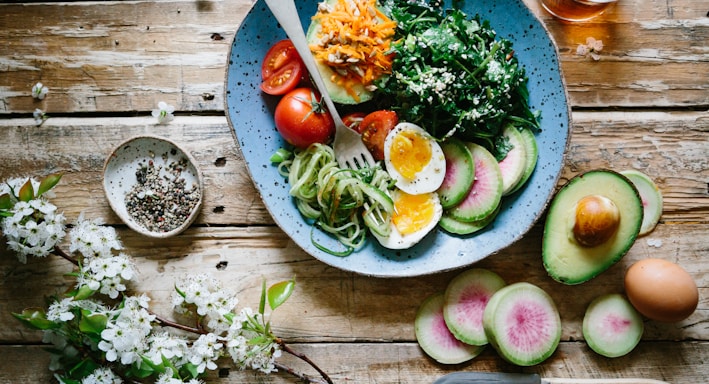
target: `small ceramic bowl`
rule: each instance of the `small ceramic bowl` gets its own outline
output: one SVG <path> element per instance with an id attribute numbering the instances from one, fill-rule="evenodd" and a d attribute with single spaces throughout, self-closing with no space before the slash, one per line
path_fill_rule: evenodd
<path id="1" fill-rule="evenodd" d="M 127 226 L 144 235 L 157 238 L 164 238 L 176 235 L 182 232 L 192 224 L 199 212 L 202 204 L 203 188 L 202 176 L 193 157 L 173 142 L 163 138 L 152 136 L 137 136 L 126 141 L 118 146 L 105 161 L 104 168 L 103 188 L 112 209 Z"/>

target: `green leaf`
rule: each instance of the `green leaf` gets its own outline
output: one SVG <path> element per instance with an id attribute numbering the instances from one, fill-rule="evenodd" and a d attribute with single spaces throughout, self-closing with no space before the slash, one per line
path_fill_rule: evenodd
<path id="1" fill-rule="evenodd" d="M 88 358 L 83 360 L 69 370 L 70 375 L 73 377 L 83 378 L 87 376 L 93 372 L 101 366 L 91 359 Z"/>
<path id="2" fill-rule="evenodd" d="M 26 326 L 33 329 L 44 330 L 60 328 L 60 325 L 52 321 L 47 319 L 45 313 L 42 309 L 36 308 L 28 308 L 19 313 L 12 313 L 13 316 Z"/>
<path id="3" fill-rule="evenodd" d="M 266 283 L 266 282 L 265 278 L 262 282 L 262 289 L 260 301 L 259 306 L 259 312 L 262 316 L 265 312 L 266 294 L 267 294 Z"/>
<path id="4" fill-rule="evenodd" d="M 83 300 L 88 298 L 93 295 L 96 291 L 88 287 L 88 285 L 84 285 L 79 288 L 79 289 L 72 292 L 73 296 L 74 296 L 74 300 Z"/>
<path id="5" fill-rule="evenodd" d="M 151 367 L 145 364 L 141 364 L 140 366 L 133 364 L 130 369 L 129 371 L 129 375 L 140 379 L 144 379 L 154 374 L 155 370 Z"/>
<path id="6" fill-rule="evenodd" d="M 12 197 L 9 193 L 5 193 L 1 195 L 0 196 L 0 210 L 7 210 L 12 208 L 13 206 Z"/>
<path id="7" fill-rule="evenodd" d="M 295 278 L 277 283 L 271 286 L 268 290 L 268 303 L 272 310 L 274 310 L 285 302 L 291 295 L 294 290 L 295 286 Z"/>
<path id="8" fill-rule="evenodd" d="M 174 286 L 174 287 L 176 291 L 181 297 L 186 298 L 186 294 L 182 291 L 179 289 L 177 285 Z"/>
<path id="9" fill-rule="evenodd" d="M 78 380 L 73 379 L 65 377 L 59 376 L 55 374 L 55 376 L 54 376 L 57 380 L 58 381 L 64 384 L 80 384 L 82 383 Z"/>
<path id="10" fill-rule="evenodd" d="M 41 196 L 44 193 L 48 191 L 54 187 L 60 180 L 63 175 L 62 173 L 56 173 L 47 176 L 41 180 L 37 193 L 37 197 Z"/>
<path id="11" fill-rule="evenodd" d="M 182 378 L 179 374 L 179 372 L 178 368 L 174 365 L 172 361 L 167 358 L 163 355 L 161 355 L 162 361 L 162 366 L 171 369 L 173 374 L 172 378 L 178 379 L 182 380 Z"/>
<path id="12" fill-rule="evenodd" d="M 26 183 L 22 186 L 19 192 L 18 198 L 20 201 L 27 202 L 28 202 L 35 198 L 34 194 L 34 190 L 31 179 L 28 179 Z"/>
<path id="13" fill-rule="evenodd" d="M 81 312 L 81 318 L 79 324 L 79 328 L 81 332 L 89 334 L 93 334 L 100 335 L 105 328 L 108 321 L 108 317 L 103 314 L 96 314 L 92 313 L 88 310 L 82 309 Z"/>
<path id="14" fill-rule="evenodd" d="M 190 378 L 194 379 L 198 377 L 199 375 L 199 373 L 197 369 L 197 366 L 191 363 L 188 363 L 184 365 L 183 364 L 182 368 L 186 369 L 188 374 L 190 375 Z"/>

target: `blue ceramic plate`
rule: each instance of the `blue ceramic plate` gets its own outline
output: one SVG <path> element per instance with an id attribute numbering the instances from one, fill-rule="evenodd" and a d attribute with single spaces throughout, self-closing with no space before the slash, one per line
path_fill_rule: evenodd
<path id="1" fill-rule="evenodd" d="M 498 36 L 510 39 L 520 62 L 526 69 L 529 80 L 530 102 L 532 109 L 541 111 L 543 131 L 537 135 L 540 152 L 537 167 L 526 187 L 506 198 L 497 219 L 483 231 L 469 236 L 453 236 L 442 230 L 435 230 L 410 250 L 393 251 L 383 248 L 372 237 L 363 248 L 347 257 L 336 257 L 320 250 L 313 245 L 311 236 L 332 249 L 342 249 L 339 244 L 307 223 L 297 210 L 288 192 L 288 184 L 269 161 L 270 155 L 286 144 L 274 128 L 273 113 L 277 99 L 263 94 L 259 88 L 261 81 L 261 61 L 270 46 L 286 36 L 263 1 L 259 0 L 245 18 L 234 38 L 229 56 L 226 83 L 227 116 L 256 187 L 274 220 L 302 249 L 323 262 L 337 268 L 365 275 L 383 277 L 405 277 L 429 274 L 467 266 L 496 253 L 512 244 L 528 232 L 542 214 L 553 195 L 562 167 L 570 130 L 570 115 L 564 83 L 560 70 L 556 47 L 544 27 L 529 9 L 520 0 L 494 0 L 466 2 L 463 10 L 470 15 L 480 14 L 483 19 L 489 19 Z M 297 1 L 301 21 L 306 29 L 317 8 L 317 0 Z"/>

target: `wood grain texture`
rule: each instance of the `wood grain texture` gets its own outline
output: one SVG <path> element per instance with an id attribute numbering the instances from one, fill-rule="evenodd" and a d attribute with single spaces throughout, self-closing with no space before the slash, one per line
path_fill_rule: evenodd
<path id="1" fill-rule="evenodd" d="M 230 43 L 253 1 L 178 1 L 151 1 L 86 3 L 82 2 L 56 3 L 0 4 L 0 40 L 8 43 L 0 46 L 0 114 L 28 113 L 39 107 L 50 113 L 85 112 L 121 112 L 150 111 L 161 100 L 176 106 L 179 111 L 224 111 L 224 79 Z M 709 106 L 709 25 L 705 1 L 685 0 L 678 4 L 657 0 L 639 0 L 623 1 L 605 17 L 603 23 L 563 23 L 542 12 L 536 0 L 524 0 L 546 25 L 558 47 L 572 107 L 666 107 Z M 601 61 L 596 61 L 576 55 L 576 48 L 590 36 L 605 42 Z M 29 90 L 38 80 L 51 88 L 51 96 L 41 102 L 33 101 Z"/>
<path id="2" fill-rule="evenodd" d="M 152 134 L 166 137 L 181 145 L 195 157 L 205 179 L 205 203 L 197 224 L 224 225 L 274 224 L 254 186 L 226 119 L 218 116 L 179 116 L 168 125 L 158 125 L 153 117 L 107 118 L 50 118 L 38 129 L 32 119 L 0 119 L 0 131 L 6 139 L 5 149 L 0 155 L 0 162 L 14 166 L 0 168 L 0 178 L 65 172 L 62 182 L 57 188 L 58 196 L 57 203 L 72 221 L 81 211 L 90 216 L 106 217 L 107 223 L 119 222 L 108 206 L 102 190 L 102 169 L 105 159 L 114 147 L 135 135 Z M 577 174 L 594 168 L 635 169 L 644 172 L 654 179 L 666 199 L 663 220 L 675 222 L 706 222 L 709 215 L 709 162 L 706 155 L 709 151 L 709 112 L 574 112 L 573 117 L 573 131 L 560 184 Z"/>
<path id="3" fill-rule="evenodd" d="M 151 309 L 164 316 L 172 316 L 170 299 L 175 281 L 190 273 L 211 273 L 239 296 L 240 305 L 257 308 L 262 277 L 274 282 L 296 277 L 298 286 L 296 293 L 273 317 L 275 329 L 283 339 L 303 342 L 414 341 L 413 320 L 417 308 L 428 295 L 445 289 L 447 284 L 460 270 L 413 278 L 385 279 L 360 276 L 333 268 L 303 252 L 276 227 L 216 228 L 191 228 L 178 238 L 158 240 L 143 237 L 127 230 L 120 230 L 126 253 L 132 256 L 140 273 L 136 283 L 130 286 L 133 291 L 147 293 L 152 299 Z M 704 257 L 709 251 L 705 236 L 708 224 L 661 225 L 648 236 L 640 238 L 623 260 L 595 279 L 577 286 L 567 286 L 555 282 L 547 276 L 541 262 L 541 227 L 537 226 L 519 242 L 495 255 L 476 263 L 475 267 L 486 268 L 496 272 L 508 283 L 527 281 L 549 292 L 559 308 L 562 317 L 563 339 L 569 341 L 582 339 L 581 323 L 586 306 L 596 297 L 604 293 L 623 292 L 623 277 L 626 269 L 634 262 L 649 257 L 664 258 L 681 264 L 694 278 L 700 290 L 700 297 L 705 298 L 709 292 L 709 282 Z M 13 322 L 9 311 L 20 312 L 26 307 L 43 306 L 44 297 L 72 288 L 64 274 L 72 269 L 65 260 L 56 257 L 29 261 L 27 265 L 18 264 L 11 255 L 4 251 L 0 271 L 4 277 L 0 292 L 0 321 Z M 709 321 L 709 303 L 702 299 L 696 312 L 685 321 L 671 324 L 648 322 L 644 338 L 648 340 L 707 340 L 706 326 Z M 18 327 L 0 328 L 0 339 L 15 343 L 38 342 L 40 335 Z M 228 263 L 225 268 L 216 268 L 219 261 Z"/>
<path id="4" fill-rule="evenodd" d="M 415 343 L 388 342 L 384 343 L 352 343 L 292 344 L 293 348 L 308 355 L 330 374 L 335 383 L 382 384 L 429 384 L 444 374 L 459 371 L 538 373 L 543 377 L 578 378 L 616 378 L 639 377 L 666 381 L 675 384 L 695 384 L 705 382 L 706 371 L 703 365 L 709 358 L 709 345 L 705 342 L 670 343 L 641 343 L 632 355 L 610 360 L 594 354 L 581 342 L 564 342 L 550 359 L 537 367 L 521 368 L 502 362 L 492 349 L 487 349 L 470 363 L 453 366 L 437 365 L 427 358 Z M 0 346 L 0 356 L 6 364 L 4 369 L 0 371 L 0 382 L 47 383 L 51 377 L 47 370 L 23 370 L 28 360 L 37 362 L 43 366 L 49 363 L 48 355 L 35 346 Z M 211 374 L 206 382 L 225 384 L 291 384 L 297 382 L 293 377 L 283 373 L 265 375 L 248 371 L 230 371 L 228 362 L 221 362 L 222 369 Z M 286 357 L 282 362 L 311 374 L 299 361 Z"/>
<path id="5" fill-rule="evenodd" d="M 548 377 L 645 377 L 680 384 L 704 383 L 709 372 L 709 270 L 706 259 L 709 254 L 709 48 L 709 8 L 704 0 L 623 0 L 602 19 L 584 23 L 563 23 L 543 12 L 536 0 L 523 0 L 544 23 L 557 45 L 573 112 L 573 131 L 559 185 L 583 171 L 599 168 L 642 170 L 656 181 L 666 201 L 661 221 L 653 232 L 637 240 L 625 258 L 598 277 L 580 286 L 560 285 L 548 277 L 541 262 L 542 221 L 517 243 L 473 266 L 497 271 L 508 282 L 528 281 L 550 292 L 562 316 L 562 343 L 552 357 L 538 366 L 522 368 L 504 362 L 491 348 L 467 365 L 443 366 L 426 357 L 414 340 L 413 320 L 418 306 L 429 295 L 443 290 L 460 269 L 414 278 L 388 279 L 366 277 L 337 269 L 302 252 L 274 223 L 253 184 L 223 112 L 226 61 L 233 35 L 255 0 L 138 0 L 134 1 L 0 3 L 0 9 L 0 178 L 64 172 L 54 202 L 72 223 L 80 215 L 103 218 L 118 229 L 127 254 L 132 256 L 140 273 L 130 291 L 148 293 L 153 311 L 167 317 L 173 316 L 169 301 L 175 281 L 187 273 L 211 273 L 237 293 L 241 306 L 257 307 L 262 278 L 272 282 L 297 277 L 295 295 L 272 316 L 275 333 L 297 350 L 308 355 L 339 383 L 430 383 L 441 375 L 458 370 L 538 373 Z M 196 158 L 205 178 L 204 207 L 196 223 L 181 236 L 165 240 L 145 238 L 124 227 L 110 209 L 101 188 L 103 163 L 111 150 L 125 140 L 141 133 L 164 136 L 182 145 Z M 699 287 L 700 303 L 694 314 L 682 322 L 668 324 L 646 321 L 643 341 L 631 354 L 611 360 L 592 353 L 583 340 L 581 323 L 585 307 L 600 294 L 623 291 L 623 273 L 633 262 L 650 257 L 663 258 L 681 264 L 693 277 Z M 0 383 L 50 383 L 49 355 L 41 349 L 42 334 L 20 326 L 11 314 L 30 306 L 44 306 L 45 298 L 72 288 L 71 264 L 55 256 L 19 264 L 5 246 L 0 244 L 0 324 Z M 230 370 L 228 361 L 220 362 L 224 369 L 210 374 L 209 383 L 295 383 L 294 377 L 283 373 L 268 375 Z M 603 40 L 605 46 L 599 61 L 576 55 L 576 49 L 588 36 Z M 160 100 L 177 106 L 176 119 L 167 125 L 157 125 L 150 112 Z M 50 95 L 43 101 L 32 100 L 30 89 L 38 80 L 50 87 Z M 29 116 L 38 107 L 51 117 L 38 128 Z M 314 373 L 294 358 L 286 356 L 280 362 Z"/>

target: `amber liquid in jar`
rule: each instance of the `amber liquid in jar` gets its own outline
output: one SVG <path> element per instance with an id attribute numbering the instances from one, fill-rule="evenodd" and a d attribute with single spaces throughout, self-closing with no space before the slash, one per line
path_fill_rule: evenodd
<path id="1" fill-rule="evenodd" d="M 587 20 L 599 15 L 615 4 L 617 0 L 541 0 L 543 7 L 551 14 L 561 19 L 572 21 L 580 21 Z"/>

